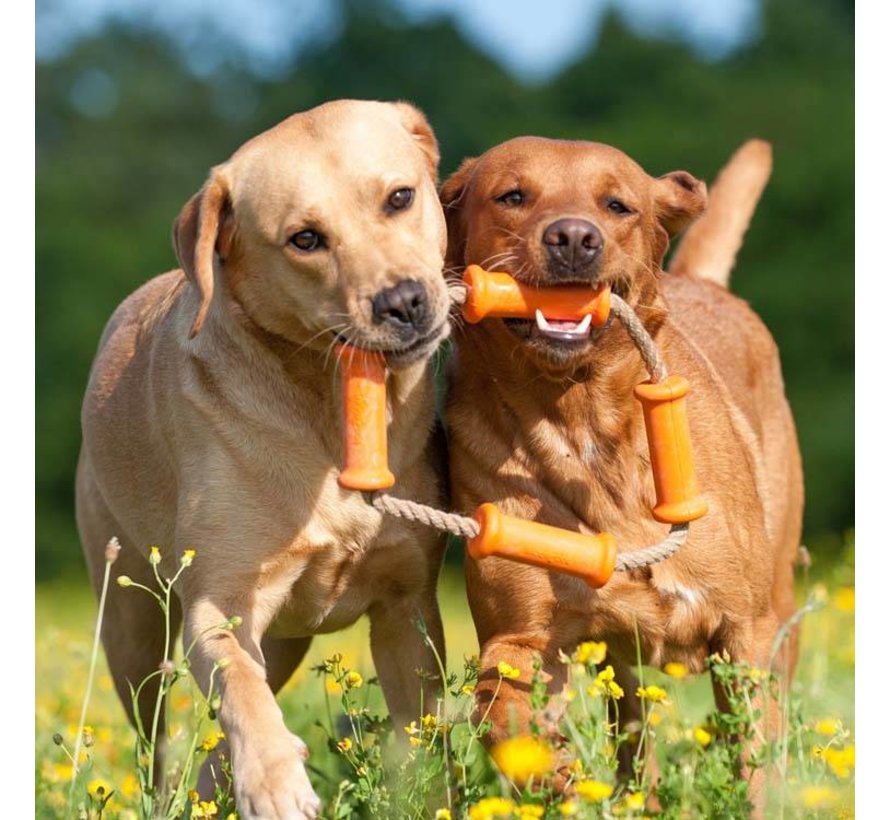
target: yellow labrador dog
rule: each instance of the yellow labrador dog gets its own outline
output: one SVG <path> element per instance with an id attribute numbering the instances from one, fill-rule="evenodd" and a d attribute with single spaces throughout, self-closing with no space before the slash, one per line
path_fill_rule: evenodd
<path id="1" fill-rule="evenodd" d="M 204 187 L 185 205 L 174 226 L 174 243 L 182 268 L 157 276 L 130 296 L 114 313 L 101 339 L 82 409 L 83 443 L 77 474 L 77 521 L 94 585 L 101 583 L 104 544 L 115 534 L 123 545 L 117 570 L 153 587 L 148 545 L 161 545 L 164 574 L 172 574 L 186 547 L 198 553 L 181 580 L 176 626 L 182 621 L 196 679 L 205 688 L 212 668 L 225 658 L 219 719 L 229 745 L 241 818 L 315 818 L 320 806 L 303 766 L 307 747 L 288 731 L 274 695 L 303 658 L 313 634 L 341 629 L 368 613 L 373 657 L 390 711 L 398 722 L 412 719 L 437 683 L 422 683 L 415 670 L 435 671 L 434 658 L 410 623 L 421 616 L 441 653 L 443 635 L 434 591 L 444 545 L 432 530 L 378 514 L 357 492 L 344 491 L 336 482 L 341 453 L 339 393 L 334 346 L 340 339 L 385 353 L 388 365 L 390 467 L 398 477 L 400 493 L 427 503 L 438 502 L 438 473 L 430 444 L 435 410 L 429 358 L 448 331 L 448 297 L 442 273 L 447 232 L 436 192 L 438 145 L 423 115 L 409 104 L 343 100 L 295 115 L 248 142 L 212 171 Z M 148 597 L 115 587 L 110 593 L 102 637 L 118 693 L 131 714 L 129 689 L 158 668 L 165 640 L 157 607 Z M 138 707 L 147 726 L 156 691 L 148 687 Z M 244 620 L 235 631 L 217 628 L 235 614 Z"/>

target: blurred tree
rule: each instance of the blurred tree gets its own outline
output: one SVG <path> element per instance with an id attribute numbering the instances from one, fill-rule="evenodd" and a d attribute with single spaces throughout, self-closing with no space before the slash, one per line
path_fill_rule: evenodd
<path id="1" fill-rule="evenodd" d="M 246 139 L 292 113 L 336 97 L 407 98 L 424 108 L 443 146 L 443 177 L 463 159 L 512 136 L 529 133 L 612 142 L 655 174 L 682 167 L 710 180 L 743 139 L 758 135 L 774 143 L 776 169 L 739 260 L 732 289 L 751 301 L 778 339 L 804 453 L 808 501 L 806 524 L 809 543 L 827 549 L 853 520 L 853 4 L 844 0 L 773 0 L 764 6 L 762 38 L 743 51 L 719 63 L 705 63 L 686 47 L 673 42 L 644 40 L 630 32 L 617 15 L 608 15 L 587 54 L 549 83 L 525 86 L 465 41 L 449 21 L 410 26 L 390 2 L 345 2 L 342 34 L 335 42 L 304 52 L 275 80 L 254 77 L 234 51 L 215 73 L 200 77 L 189 71 L 172 45 L 135 28 L 116 25 L 59 60 L 37 66 L 37 573 L 44 578 L 80 564 L 73 514 L 73 478 L 79 444 L 79 405 L 101 329 L 117 304 L 143 281 L 177 264 L 169 240 L 171 224 L 182 204 L 202 183 L 207 171 Z"/>

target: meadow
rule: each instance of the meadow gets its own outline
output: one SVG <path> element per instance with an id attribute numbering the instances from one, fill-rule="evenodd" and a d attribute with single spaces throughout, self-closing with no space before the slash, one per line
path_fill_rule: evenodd
<path id="1" fill-rule="evenodd" d="M 691 676 L 677 663 L 660 670 L 643 668 L 642 688 L 636 693 L 620 691 L 603 662 L 604 644 L 586 642 L 564 660 L 571 668 L 571 685 L 560 697 L 567 703 L 558 738 L 542 734 L 501 744 L 489 755 L 478 740 L 481 732 L 470 719 L 477 646 L 459 570 L 447 565 L 440 582 L 440 600 L 446 633 L 448 682 L 443 698 L 407 726 L 391 726 L 375 679 L 365 620 L 345 631 L 316 638 L 309 655 L 279 697 L 289 727 L 310 745 L 310 777 L 325 802 L 324 817 L 431 817 L 437 820 L 557 817 L 742 817 L 747 810 L 747 782 L 738 776 L 741 736 L 754 737 L 761 729 L 756 697 L 778 691 L 768 670 L 744 667 L 713 658 L 713 670 L 732 694 L 733 709 L 726 715 L 715 714 L 708 676 Z M 162 817 L 238 817 L 222 787 L 213 800 L 201 800 L 190 790 L 201 762 L 221 740 L 210 703 L 195 689 L 178 649 L 169 680 L 167 794 L 146 794 L 147 749 L 127 722 L 100 653 L 84 729 L 78 732 L 92 649 L 96 602 L 85 582 L 48 582 L 37 587 L 36 797 L 37 817 L 119 818 Z M 851 534 L 833 563 L 800 570 L 798 587 L 802 628 L 801 658 L 790 696 L 778 695 L 787 727 L 775 743 L 768 743 L 751 765 L 764 767 L 770 779 L 768 817 L 852 817 L 854 813 L 854 546 Z M 642 698 L 644 722 L 621 735 L 610 716 L 629 697 Z M 636 765 L 631 779 L 616 777 L 617 759 L 624 747 L 632 752 Z M 553 791 L 555 771 L 571 784 L 570 797 Z M 532 699 L 538 709 L 554 706 L 541 685 Z M 79 772 L 73 781 L 72 755 L 79 744 Z M 507 679 L 516 672 L 504 663 L 499 673 Z M 658 778 L 652 778 L 651 761 L 658 761 Z"/>

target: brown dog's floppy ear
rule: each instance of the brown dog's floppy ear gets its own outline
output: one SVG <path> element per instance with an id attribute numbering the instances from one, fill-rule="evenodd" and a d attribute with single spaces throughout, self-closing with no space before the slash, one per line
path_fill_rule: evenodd
<path id="1" fill-rule="evenodd" d="M 446 265 L 453 267 L 465 265 L 466 223 L 463 200 L 473 170 L 478 162 L 478 158 L 468 158 L 463 160 L 457 171 L 444 183 L 440 190 L 440 201 L 443 207 L 448 231 L 448 246 L 446 256 Z"/>
<path id="2" fill-rule="evenodd" d="M 178 259 L 191 284 L 201 300 L 188 337 L 193 339 L 202 328 L 212 299 L 214 287 L 214 256 L 217 251 L 224 257 L 231 239 L 229 186 L 218 169 L 214 169 L 203 188 L 188 201 L 175 221 L 173 229 L 173 243 Z"/>
<path id="3" fill-rule="evenodd" d="M 656 180 L 655 209 L 656 217 L 671 237 L 679 233 L 701 215 L 707 204 L 707 190 L 705 184 L 685 171 L 675 171 L 660 177 Z"/>
<path id="4" fill-rule="evenodd" d="M 431 177 L 435 185 L 438 183 L 438 169 L 440 158 L 440 153 L 438 143 L 432 129 L 423 113 L 415 106 L 406 102 L 400 101 L 392 104 L 396 109 L 403 125 L 412 136 L 420 149 L 426 157 Z"/>

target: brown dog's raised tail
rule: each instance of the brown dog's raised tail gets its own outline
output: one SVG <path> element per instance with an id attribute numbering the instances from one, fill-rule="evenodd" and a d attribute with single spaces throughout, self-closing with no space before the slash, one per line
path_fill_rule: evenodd
<path id="1" fill-rule="evenodd" d="M 708 209 L 687 231 L 671 260 L 669 272 L 676 275 L 688 275 L 711 281 L 723 287 L 728 286 L 736 255 L 772 169 L 772 151 L 770 143 L 753 138 L 740 147 L 722 170 L 710 191 Z"/>

